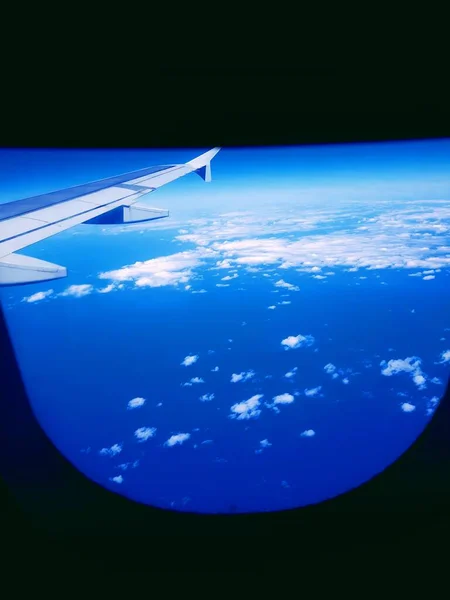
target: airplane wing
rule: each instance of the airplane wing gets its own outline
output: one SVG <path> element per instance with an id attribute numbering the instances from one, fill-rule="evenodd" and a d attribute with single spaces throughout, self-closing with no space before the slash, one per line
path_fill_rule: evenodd
<path id="1" fill-rule="evenodd" d="M 53 192 L 0 205 L 0 285 L 11 285 L 40 282 L 65 277 L 68 271 L 65 267 L 21 254 L 15 252 L 74 226 L 84 223 L 89 224 L 122 224 L 143 222 L 170 216 L 168 210 L 153 208 L 137 203 L 138 199 L 162 186 L 194 171 L 207 182 L 211 181 L 211 161 L 221 148 L 215 148 L 184 164 L 154 166 L 101 180 Z"/>

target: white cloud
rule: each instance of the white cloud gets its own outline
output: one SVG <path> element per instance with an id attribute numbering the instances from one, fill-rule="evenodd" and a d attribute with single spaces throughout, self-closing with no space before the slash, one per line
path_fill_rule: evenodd
<path id="1" fill-rule="evenodd" d="M 254 377 L 255 373 L 252 369 L 247 372 L 242 372 L 238 374 L 233 373 L 231 377 L 230 382 L 234 383 L 242 381 L 244 382 Z"/>
<path id="2" fill-rule="evenodd" d="M 195 377 L 191 379 L 190 382 L 195 384 L 204 383 L 204 380 L 202 378 L 198 377 Z"/>
<path id="3" fill-rule="evenodd" d="M 310 335 L 303 336 L 300 334 L 296 336 L 289 336 L 281 341 L 281 345 L 285 346 L 285 350 L 299 348 L 303 346 L 311 346 L 314 342 L 314 337 Z"/>
<path id="4" fill-rule="evenodd" d="M 265 439 L 260 441 L 260 445 L 262 448 L 266 448 L 272 446 L 272 444 L 267 440 L 269 439 Z"/>
<path id="5" fill-rule="evenodd" d="M 291 301 L 282 301 L 277 304 L 283 305 L 287 305 L 291 304 Z"/>
<path id="6" fill-rule="evenodd" d="M 437 377 L 432 377 L 434 378 L 430 379 L 430 382 L 437 385 L 442 385 L 442 381 L 441 379 Z"/>
<path id="7" fill-rule="evenodd" d="M 174 446 L 178 444 L 182 444 L 190 438 L 190 433 L 178 433 L 180 434 L 172 435 L 164 444 L 165 446 L 170 447 Z"/>
<path id="8" fill-rule="evenodd" d="M 380 364 L 380 366 L 384 367 L 381 372 L 384 376 L 391 376 L 403 372 L 405 372 L 411 375 L 415 384 L 422 390 L 425 386 L 425 378 L 421 370 L 421 359 L 417 357 L 408 357 L 405 359 L 392 359 L 387 362 L 383 360 Z"/>
<path id="9" fill-rule="evenodd" d="M 113 282 L 112 284 L 109 284 L 105 287 L 97 290 L 98 292 L 103 294 L 108 293 L 114 290 L 116 287 Z"/>
<path id="10" fill-rule="evenodd" d="M 311 437 L 315 436 L 315 431 L 311 429 L 303 431 L 300 435 L 301 435 L 301 437 Z"/>
<path id="11" fill-rule="evenodd" d="M 203 445 L 205 445 L 213 443 L 213 440 L 208 439 L 203 441 L 200 443 Z"/>
<path id="12" fill-rule="evenodd" d="M 305 395 L 309 397 L 313 397 L 317 395 L 320 391 L 322 388 L 322 386 L 318 386 L 318 387 L 304 390 Z"/>
<path id="13" fill-rule="evenodd" d="M 234 279 L 239 277 L 237 273 L 235 273 L 231 276 L 229 275 L 222 278 L 220 279 L 223 281 L 233 280 Z"/>
<path id="14" fill-rule="evenodd" d="M 198 361 L 199 356 L 197 355 L 189 355 L 185 357 L 181 364 L 187 367 L 193 364 Z"/>
<path id="15" fill-rule="evenodd" d="M 120 475 L 110 478 L 110 481 L 112 481 L 118 484 L 124 483 L 123 482 L 124 480 L 122 475 Z"/>
<path id="16" fill-rule="evenodd" d="M 211 368 L 211 372 L 215 372 L 219 371 L 219 367 L 217 366 L 215 367 L 212 369 Z"/>
<path id="17" fill-rule="evenodd" d="M 272 305 L 267 308 L 271 310 L 277 309 L 276 308 L 276 306 L 274 305 Z"/>
<path id="18" fill-rule="evenodd" d="M 214 393 L 209 393 L 211 394 L 205 394 L 200 397 L 199 400 L 204 402 L 205 401 L 211 401 L 213 400 L 215 396 Z"/>
<path id="19" fill-rule="evenodd" d="M 289 404 L 293 402 L 294 400 L 294 396 L 288 393 L 283 393 L 283 394 L 273 397 L 274 404 Z"/>
<path id="20" fill-rule="evenodd" d="M 144 398 L 138 397 L 129 401 L 127 406 L 127 410 L 130 410 L 141 407 L 145 404 L 146 400 Z"/>
<path id="21" fill-rule="evenodd" d="M 329 374 L 331 374 L 335 372 L 336 370 L 336 366 L 331 363 L 329 363 L 324 366 L 324 371 Z"/>
<path id="22" fill-rule="evenodd" d="M 94 289 L 91 284 L 83 284 L 79 285 L 70 285 L 67 289 L 58 295 L 62 296 L 72 296 L 78 298 L 83 297 L 91 293 Z"/>
<path id="23" fill-rule="evenodd" d="M 320 280 L 322 280 L 326 279 L 326 276 L 318 275 L 313 275 L 312 278 Z"/>
<path id="24" fill-rule="evenodd" d="M 115 444 L 109 448 L 102 448 L 99 452 L 100 455 L 104 456 L 108 456 L 112 457 L 115 456 L 121 452 L 123 447 L 123 443 L 117 443 Z"/>
<path id="25" fill-rule="evenodd" d="M 346 385 L 349 384 L 349 379 L 347 378 L 343 378 L 342 381 L 342 383 Z"/>
<path id="26" fill-rule="evenodd" d="M 440 356 L 441 358 L 440 363 L 443 363 L 450 362 L 450 348 L 449 350 L 443 351 Z"/>
<path id="27" fill-rule="evenodd" d="M 231 408 L 232 414 L 229 415 L 230 418 L 236 418 L 239 420 L 243 420 L 257 418 L 261 414 L 261 410 L 258 408 L 260 405 L 260 400 L 263 396 L 262 394 L 258 394 L 253 396 L 247 400 L 239 403 L 234 404 Z"/>
<path id="28" fill-rule="evenodd" d="M 197 249 L 160 257 L 141 262 L 137 262 L 112 271 L 104 272 L 99 274 L 99 279 L 109 279 L 120 282 L 129 281 L 134 282 L 135 286 L 140 287 L 149 287 L 176 286 L 179 284 L 186 284 L 193 278 L 194 274 L 193 269 L 198 267 L 204 264 L 203 259 L 210 257 L 213 253 L 210 249 L 197 247 Z"/>
<path id="29" fill-rule="evenodd" d="M 201 290 L 194 290 L 190 293 L 195 294 L 207 293 L 207 290 L 203 289 L 199 289 Z"/>
<path id="30" fill-rule="evenodd" d="M 407 402 L 401 404 L 401 408 L 403 412 L 410 413 L 408 412 L 413 412 L 416 408 L 415 406 Z"/>
<path id="31" fill-rule="evenodd" d="M 217 285 L 216 283 L 216 287 L 229 287 L 230 284 L 222 284 L 218 283 Z"/>
<path id="32" fill-rule="evenodd" d="M 156 432 L 156 428 L 148 427 L 142 427 L 137 429 L 134 433 L 135 436 L 139 442 L 144 442 L 154 436 Z"/>
<path id="33" fill-rule="evenodd" d="M 37 302 L 49 297 L 53 294 L 54 291 L 55 290 L 51 289 L 46 291 L 37 292 L 29 296 L 23 297 L 22 302 L 32 303 Z"/>
<path id="34" fill-rule="evenodd" d="M 339 377 L 338 373 L 333 373 L 332 376 L 333 379 L 337 379 Z"/>
<path id="35" fill-rule="evenodd" d="M 277 287 L 289 289 L 291 291 L 298 291 L 301 289 L 297 286 L 284 281 L 282 278 L 273 284 Z"/>
<path id="36" fill-rule="evenodd" d="M 435 276 L 433 275 L 428 275 L 424 277 L 423 276 L 423 280 L 430 280 L 435 279 Z"/>
<path id="37" fill-rule="evenodd" d="M 293 369 L 285 374 L 284 377 L 289 378 L 295 377 L 294 376 L 295 374 L 298 369 L 299 368 L 295 367 Z"/>

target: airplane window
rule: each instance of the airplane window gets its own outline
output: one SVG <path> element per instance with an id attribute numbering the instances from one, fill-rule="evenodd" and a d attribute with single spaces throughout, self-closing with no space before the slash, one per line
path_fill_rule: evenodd
<path id="1" fill-rule="evenodd" d="M 0 155 L 0 299 L 32 409 L 52 443 L 85 475 L 110 490 L 136 501 L 167 509 L 202 513 L 259 512 L 299 507 L 331 498 L 366 482 L 398 458 L 420 434 L 435 411 L 449 375 L 450 357 L 450 140 L 293 147 L 147 150 L 1 150 Z"/>

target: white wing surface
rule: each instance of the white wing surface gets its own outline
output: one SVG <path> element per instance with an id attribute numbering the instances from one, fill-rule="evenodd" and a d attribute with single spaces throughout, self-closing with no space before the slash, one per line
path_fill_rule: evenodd
<path id="1" fill-rule="evenodd" d="M 16 252 L 26 247 L 74 226 L 84 223 L 91 224 L 123 224 L 141 222 L 168 217 L 170 211 L 136 203 L 141 197 L 183 176 L 194 172 L 198 174 L 207 182 L 211 181 L 211 161 L 221 148 L 215 148 L 184 164 L 154 166 L 101 180 L 53 192 L 0 205 L 0 285 L 11 285 L 40 282 L 67 276 L 67 269 L 63 266 L 57 265 Z"/>

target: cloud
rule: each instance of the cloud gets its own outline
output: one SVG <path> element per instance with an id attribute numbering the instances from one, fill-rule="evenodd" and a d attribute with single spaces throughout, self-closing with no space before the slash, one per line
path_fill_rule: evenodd
<path id="1" fill-rule="evenodd" d="M 206 248 L 198 248 L 195 250 L 182 252 L 166 256 L 159 257 L 142 262 L 137 262 L 131 265 L 127 265 L 116 270 L 100 273 L 98 277 L 101 279 L 110 279 L 114 281 L 121 282 L 129 281 L 134 283 L 136 287 L 152 287 L 175 286 L 179 284 L 187 284 L 194 276 L 194 269 L 204 264 L 204 259 L 209 257 L 214 253 Z"/>
<path id="2" fill-rule="evenodd" d="M 115 456 L 121 452 L 123 447 L 123 443 L 117 443 L 115 444 L 109 448 L 102 448 L 99 452 L 100 455 L 104 456 L 108 456 L 112 457 Z"/>
<path id="3" fill-rule="evenodd" d="M 97 290 L 98 292 L 103 294 L 108 293 L 116 289 L 116 287 L 113 282 L 112 284 L 109 284 L 105 287 Z"/>
<path id="4" fill-rule="evenodd" d="M 434 378 L 430 379 L 430 382 L 437 385 L 442 385 L 442 381 L 441 379 L 437 377 L 432 377 Z"/>
<path id="5" fill-rule="evenodd" d="M 124 483 L 123 482 L 124 480 L 122 475 L 120 475 L 110 478 L 110 481 L 112 481 L 118 484 Z"/>
<path id="6" fill-rule="evenodd" d="M 272 443 L 269 442 L 268 439 L 265 439 L 260 441 L 260 445 L 262 448 L 266 448 L 272 446 Z"/>
<path id="7" fill-rule="evenodd" d="M 259 417 L 262 411 L 258 408 L 260 405 L 260 400 L 263 396 L 262 394 L 258 394 L 253 396 L 247 400 L 239 403 L 234 404 L 231 408 L 232 414 L 229 415 L 230 418 L 236 418 L 239 420 L 253 419 Z"/>
<path id="8" fill-rule="evenodd" d="M 322 388 L 322 386 L 318 386 L 318 387 L 304 390 L 305 395 L 309 397 L 313 397 L 317 395 L 320 391 Z"/>
<path id="9" fill-rule="evenodd" d="M 318 275 L 313 275 L 312 278 L 320 280 L 322 280 L 326 279 L 326 276 Z"/>
<path id="10" fill-rule="evenodd" d="M 301 289 L 297 286 L 284 281 L 282 278 L 273 284 L 277 287 L 289 289 L 291 291 L 298 291 Z"/>
<path id="11" fill-rule="evenodd" d="M 242 381 L 244 382 L 254 377 L 255 373 L 252 369 L 247 372 L 242 372 L 238 374 L 233 373 L 231 377 L 230 382 L 234 383 Z"/>
<path id="12" fill-rule="evenodd" d="M 212 370 L 211 368 L 211 372 L 215 372 L 219 371 L 219 367 L 217 366 L 215 366 Z"/>
<path id="13" fill-rule="evenodd" d="M 205 445 L 213 443 L 213 440 L 208 439 L 203 441 L 200 443 L 203 445 Z"/>
<path id="14" fill-rule="evenodd" d="M 138 397 L 129 401 L 127 406 L 127 410 L 130 410 L 141 407 L 145 404 L 146 400 L 144 398 Z"/>
<path id="15" fill-rule="evenodd" d="M 293 402 L 294 400 L 294 396 L 288 393 L 284 393 L 273 397 L 274 404 L 289 404 Z"/>
<path id="16" fill-rule="evenodd" d="M 239 277 L 237 273 L 235 273 L 231 276 L 229 275 L 222 278 L 221 279 L 222 281 L 226 281 L 235 279 Z"/>
<path id="17" fill-rule="evenodd" d="M 185 357 L 181 364 L 182 365 L 186 366 L 186 367 L 196 363 L 199 357 L 198 355 L 189 355 Z"/>
<path id="18" fill-rule="evenodd" d="M 314 342 L 314 336 L 310 335 L 303 336 L 300 334 L 296 336 L 289 336 L 281 341 L 281 345 L 285 346 L 285 350 L 291 349 L 295 349 L 299 348 L 303 346 L 311 346 Z"/>
<path id="19" fill-rule="evenodd" d="M 267 308 L 273 310 L 276 309 L 276 306 L 274 305 L 272 305 Z"/>
<path id="20" fill-rule="evenodd" d="M 449 350 L 443 351 L 440 356 L 441 358 L 440 362 L 441 364 L 443 363 L 450 362 L 450 348 Z"/>
<path id="21" fill-rule="evenodd" d="M 229 284 L 222 284 L 218 283 L 217 285 L 216 283 L 216 287 L 229 287 Z"/>
<path id="22" fill-rule="evenodd" d="M 435 279 L 435 276 L 433 275 L 428 275 L 424 277 L 423 276 L 423 280 L 430 280 Z"/>
<path id="23" fill-rule="evenodd" d="M 23 297 L 22 302 L 32 303 L 37 302 L 49 297 L 53 294 L 54 290 L 50 288 L 50 290 L 38 292 L 33 294 L 29 296 Z"/>
<path id="24" fill-rule="evenodd" d="M 415 406 L 407 402 L 401 404 L 401 408 L 403 412 L 410 413 L 408 412 L 413 412 L 416 408 Z"/>
<path id="25" fill-rule="evenodd" d="M 277 304 L 283 305 L 287 305 L 291 304 L 291 301 L 282 301 Z"/>
<path id="26" fill-rule="evenodd" d="M 154 436 L 157 430 L 153 427 L 142 427 L 137 429 L 134 433 L 135 436 L 139 442 L 144 442 Z"/>
<path id="27" fill-rule="evenodd" d="M 414 382 L 420 389 L 424 389 L 426 386 L 426 379 L 421 369 L 421 359 L 417 357 L 408 357 L 405 359 L 392 359 L 387 362 L 385 360 L 381 361 L 380 366 L 384 367 L 381 372 L 384 376 L 391 376 L 403 372 L 410 374 Z"/>
<path id="28" fill-rule="evenodd" d="M 73 285 L 69 286 L 66 290 L 59 294 L 59 296 L 72 296 L 78 298 L 83 297 L 91 293 L 94 289 L 91 284 L 83 284 L 79 285 Z"/>
<path id="29" fill-rule="evenodd" d="M 324 371 L 329 374 L 331 374 L 335 372 L 336 370 L 336 366 L 331 363 L 329 363 L 324 366 Z"/>
<path id="30" fill-rule="evenodd" d="M 205 401 L 211 401 L 213 400 L 215 396 L 214 393 L 209 393 L 211 394 L 205 394 L 200 397 L 199 400 L 204 402 Z"/>
<path id="31" fill-rule="evenodd" d="M 337 379 L 339 377 L 338 373 L 333 373 L 332 376 L 333 379 Z"/>
<path id="32" fill-rule="evenodd" d="M 289 378 L 295 377 L 294 376 L 295 374 L 298 369 L 299 368 L 295 367 L 293 369 L 285 374 L 284 377 Z"/>
<path id="33" fill-rule="evenodd" d="M 193 383 L 196 384 L 200 383 L 204 383 L 204 380 L 202 378 L 198 377 L 195 377 L 190 380 L 192 384 Z"/>
<path id="34" fill-rule="evenodd" d="M 342 381 L 342 383 L 346 385 L 349 384 L 349 379 L 347 378 L 343 378 Z"/>
<path id="35" fill-rule="evenodd" d="M 172 435 L 164 444 L 164 446 L 171 447 L 172 447 L 178 444 L 182 444 L 190 438 L 190 433 L 178 433 L 180 434 Z"/>
<path id="36" fill-rule="evenodd" d="M 311 429 L 303 431 L 300 435 L 301 435 L 301 437 L 311 437 L 315 436 L 315 431 Z"/>
<path id="37" fill-rule="evenodd" d="M 190 293 L 195 294 L 207 293 L 207 290 L 203 289 L 199 289 L 201 290 L 194 290 Z"/>

